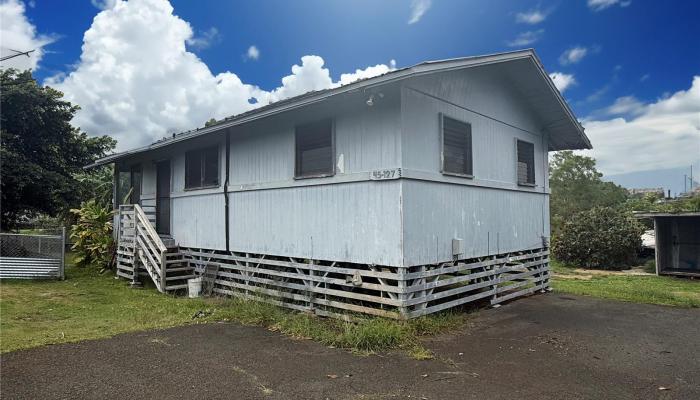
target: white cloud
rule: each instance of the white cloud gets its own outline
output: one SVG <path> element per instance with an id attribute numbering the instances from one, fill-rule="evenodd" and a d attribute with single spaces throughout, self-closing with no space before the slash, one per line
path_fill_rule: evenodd
<path id="1" fill-rule="evenodd" d="M 609 115 L 624 115 L 628 114 L 635 115 L 641 114 L 645 110 L 645 105 L 633 96 L 625 96 L 616 99 L 614 103 L 605 109 L 605 113 Z"/>
<path id="2" fill-rule="evenodd" d="M 248 49 L 246 55 L 246 59 L 258 60 L 260 56 L 260 52 L 258 48 L 254 45 L 251 45 Z"/>
<path id="3" fill-rule="evenodd" d="M 550 77 L 558 90 L 562 93 L 569 87 L 576 84 L 575 78 L 573 74 L 567 74 L 559 72 L 554 72 L 549 74 Z"/>
<path id="4" fill-rule="evenodd" d="M 410 8 L 411 14 L 407 24 L 413 24 L 419 21 L 432 5 L 431 0 L 412 0 Z"/>
<path id="5" fill-rule="evenodd" d="M 586 152 L 597 158 L 600 169 L 606 174 L 615 174 L 686 166 L 698 161 L 700 153 L 700 76 L 694 76 L 690 89 L 677 92 L 669 97 L 663 98 L 649 104 L 638 104 L 629 97 L 616 100 L 612 107 L 616 105 L 634 104 L 627 109 L 634 111 L 635 116 L 627 119 L 620 117 L 607 120 L 599 120 L 591 119 L 583 121 L 587 133 L 595 149 Z"/>
<path id="6" fill-rule="evenodd" d="M 587 0 L 587 4 L 590 9 L 597 12 L 606 9 L 615 5 L 619 5 L 621 7 L 626 7 L 631 4 L 631 0 Z"/>
<path id="7" fill-rule="evenodd" d="M 112 8 L 116 5 L 117 1 L 118 0 L 91 0 L 91 4 L 95 7 L 101 10 L 111 9 Z"/>
<path id="8" fill-rule="evenodd" d="M 274 90 L 270 94 L 270 101 L 276 101 L 302 94 L 309 91 L 329 88 L 333 86 L 333 82 L 328 69 L 324 67 L 324 61 L 322 57 L 313 55 L 306 55 L 301 58 L 303 65 L 296 65 L 292 66 L 292 74 L 282 78 L 282 86 Z"/>
<path id="9" fill-rule="evenodd" d="M 528 24 L 533 25 L 543 22 L 547 17 L 548 13 L 545 12 L 538 9 L 534 9 L 526 12 L 521 12 L 516 14 L 516 22 Z"/>
<path id="10" fill-rule="evenodd" d="M 324 67 L 324 61 L 322 57 L 311 55 L 301 57 L 302 65 L 296 65 L 292 66 L 292 74 L 282 78 L 282 85 L 269 93 L 269 101 L 273 102 L 305 93 L 309 91 L 318 90 L 337 87 L 351 83 L 355 81 L 372 77 L 382 75 L 394 69 L 396 64 L 395 60 L 391 60 L 388 66 L 384 64 L 380 64 L 362 69 L 358 69 L 353 73 L 347 73 L 341 74 L 339 81 L 333 82 L 328 69 Z"/>
<path id="11" fill-rule="evenodd" d="M 195 49 L 201 50 L 209 47 L 221 40 L 221 36 L 217 28 L 213 27 L 205 31 L 201 31 L 199 35 L 193 36 L 186 40 L 187 45 Z"/>
<path id="12" fill-rule="evenodd" d="M 530 45 L 538 41 L 544 33 L 544 29 L 538 29 L 540 30 L 521 32 L 516 38 L 512 40 L 507 42 L 507 45 L 511 47 L 521 47 Z"/>
<path id="13" fill-rule="evenodd" d="M 4 57 L 17 53 L 12 50 L 22 52 L 36 50 L 27 56 L 23 55 L 1 62 L 0 67 L 5 68 L 14 68 L 22 70 L 29 69 L 37 69 L 44 52 L 42 47 L 53 42 L 56 38 L 52 36 L 38 34 L 34 25 L 29 22 L 25 14 L 25 4 L 17 0 L 0 1 L 0 44 L 2 47 L 0 55 Z"/>
<path id="14" fill-rule="evenodd" d="M 559 61 L 561 65 L 575 64 L 579 62 L 587 55 L 588 51 L 587 47 L 576 46 L 567 50 L 559 57 Z"/>
<path id="15" fill-rule="evenodd" d="M 224 72 L 216 75 L 194 54 L 187 50 L 187 42 L 193 38 L 192 27 L 185 21 L 173 14 L 173 7 L 166 0 L 132 0 L 128 2 L 117 1 L 112 8 L 101 11 L 94 19 L 92 25 L 84 34 L 82 53 L 76 68 L 68 74 L 47 79 L 46 83 L 65 93 L 68 100 L 81 106 L 72 123 L 93 135 L 110 134 L 118 140 L 120 150 L 147 144 L 169 134 L 200 126 L 212 117 L 218 119 L 312 90 L 326 89 L 358 79 L 385 72 L 394 67 L 378 65 L 343 76 L 335 83 L 320 56 L 302 56 L 301 65 L 293 65 L 291 74 L 282 78 L 282 85 L 271 91 L 266 91 L 253 84 L 244 83 L 234 72 Z M 248 101 L 252 98 L 257 99 L 254 105 Z"/>
<path id="16" fill-rule="evenodd" d="M 377 64 L 377 65 L 368 67 L 364 70 L 358 69 L 353 73 L 349 73 L 341 74 L 340 79 L 336 84 L 337 86 L 344 85 L 351 83 L 357 80 L 365 79 L 376 76 L 384 74 L 394 69 L 396 65 L 396 61 L 392 59 L 388 66 L 384 64 Z"/>

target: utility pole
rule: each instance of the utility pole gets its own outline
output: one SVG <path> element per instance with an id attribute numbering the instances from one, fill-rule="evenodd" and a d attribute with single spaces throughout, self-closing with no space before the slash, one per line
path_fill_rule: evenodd
<path id="1" fill-rule="evenodd" d="M 35 49 L 23 52 L 17 51 L 18 50 L 8 49 L 10 50 L 16 53 L 17 54 L 14 54 L 6 56 L 0 58 L 0 62 L 3 61 L 17 57 L 23 55 L 27 55 L 25 56 L 30 57 L 30 53 L 34 52 L 36 50 Z"/>

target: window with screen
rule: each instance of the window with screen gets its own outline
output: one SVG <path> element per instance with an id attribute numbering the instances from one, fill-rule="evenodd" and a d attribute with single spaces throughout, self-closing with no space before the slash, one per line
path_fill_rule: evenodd
<path id="1" fill-rule="evenodd" d="M 517 174 L 518 184 L 523 185 L 528 185 L 535 186 L 534 154 L 534 147 L 533 143 L 517 140 Z"/>
<path id="2" fill-rule="evenodd" d="M 472 161 L 472 137 L 471 124 L 444 116 L 442 116 L 442 129 L 443 161 L 442 172 L 448 174 L 454 174 L 469 177 L 473 176 Z"/>
<path id="3" fill-rule="evenodd" d="M 334 175 L 334 157 L 333 125 L 331 120 L 324 120 L 296 127 L 295 132 L 295 178 L 327 176 Z"/>
<path id="4" fill-rule="evenodd" d="M 185 165 L 186 163 L 185 189 L 193 189 L 218 186 L 219 182 L 219 156 L 218 145 L 206 148 L 186 152 L 186 156 Z"/>

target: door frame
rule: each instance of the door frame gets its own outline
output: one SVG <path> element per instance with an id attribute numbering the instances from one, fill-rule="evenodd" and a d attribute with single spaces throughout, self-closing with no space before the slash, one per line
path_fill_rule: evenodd
<path id="1" fill-rule="evenodd" d="M 128 200 L 130 204 L 142 204 L 143 178 L 143 169 L 141 163 L 133 164 L 129 167 L 129 178 L 131 193 Z M 138 179 L 135 178 L 138 174 Z M 138 182 L 134 181 L 138 180 Z"/>
<path id="2" fill-rule="evenodd" d="M 160 234 L 170 235 L 172 231 L 172 213 L 171 208 L 172 204 L 171 200 L 172 184 L 172 163 L 170 159 L 164 159 L 155 161 L 156 183 L 155 212 L 156 210 L 156 232 Z M 160 189 L 160 169 L 161 165 L 166 163 L 168 166 L 168 192 L 166 196 L 161 196 Z M 168 222 L 166 231 L 162 230 L 161 216 L 162 218 L 160 207 L 161 203 L 161 199 L 165 199 L 169 202 L 167 216 Z"/>

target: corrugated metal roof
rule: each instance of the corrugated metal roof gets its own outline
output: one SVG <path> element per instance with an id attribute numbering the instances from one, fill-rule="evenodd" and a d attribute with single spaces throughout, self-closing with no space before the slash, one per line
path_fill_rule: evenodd
<path id="1" fill-rule="evenodd" d="M 676 213 L 662 212 L 635 212 L 633 215 L 638 218 L 646 218 L 669 217 L 700 217 L 700 212 L 680 212 Z"/>
<path id="2" fill-rule="evenodd" d="M 359 80 L 343 86 L 310 92 L 266 105 L 243 113 L 228 117 L 210 126 L 187 131 L 160 140 L 146 146 L 110 155 L 100 159 L 84 168 L 90 168 L 114 162 L 124 157 L 145 152 L 249 122 L 312 104 L 336 95 L 355 91 L 369 87 L 383 85 L 403 79 L 420 75 L 527 59 L 533 62 L 548 87 L 548 100 L 554 100 L 565 118 L 550 123 L 547 128 L 551 131 L 562 131 L 567 133 L 568 140 L 559 141 L 553 140 L 556 145 L 550 150 L 577 149 L 588 149 L 593 147 L 585 134 L 584 130 L 544 69 L 533 49 L 515 51 L 486 55 L 423 62 L 413 66 L 394 70 L 379 76 Z"/>

